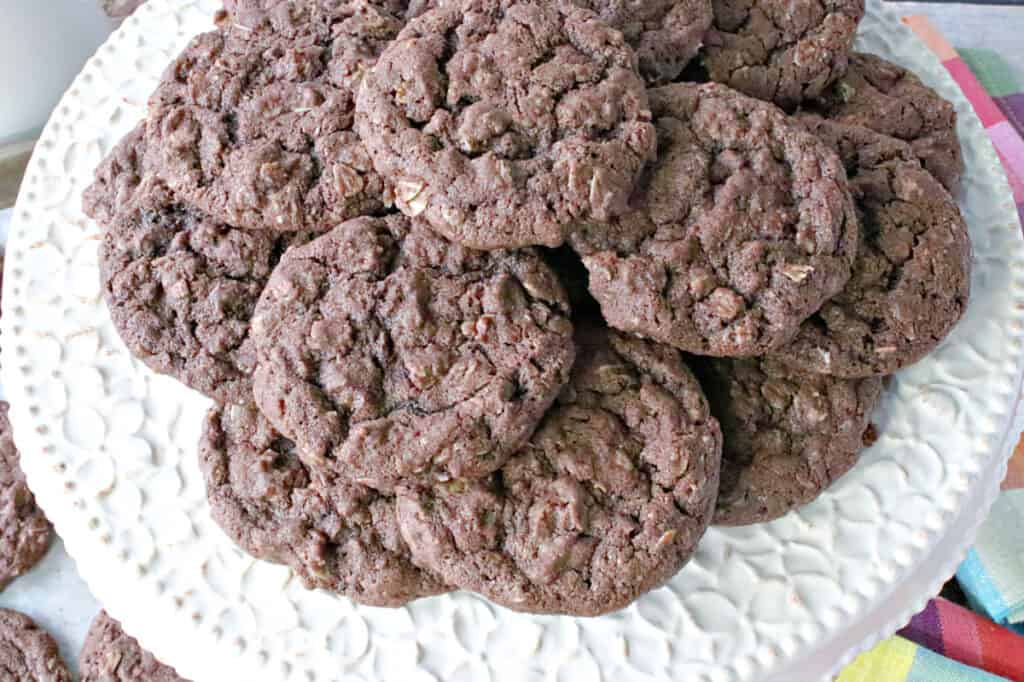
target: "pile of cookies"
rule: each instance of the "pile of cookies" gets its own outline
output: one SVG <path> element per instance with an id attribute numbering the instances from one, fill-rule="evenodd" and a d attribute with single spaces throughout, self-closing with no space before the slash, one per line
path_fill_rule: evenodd
<path id="1" fill-rule="evenodd" d="M 968 304 L 969 237 L 953 196 L 963 168 L 952 107 L 912 74 L 879 58 L 849 51 L 864 8 L 862 0 L 801 3 L 755 0 L 227 0 L 213 31 L 196 37 L 165 72 L 143 121 L 106 157 L 84 199 L 85 211 L 105 228 L 100 257 L 104 293 L 116 329 L 136 357 L 215 400 L 198 450 L 214 518 L 239 545 L 256 557 L 289 565 L 306 583 L 370 604 L 392 605 L 453 589 L 469 589 L 516 611 L 589 615 L 618 610 L 679 572 L 709 525 L 765 522 L 809 501 L 850 468 L 875 435 L 869 421 L 885 376 L 921 359 L 949 333 Z"/>

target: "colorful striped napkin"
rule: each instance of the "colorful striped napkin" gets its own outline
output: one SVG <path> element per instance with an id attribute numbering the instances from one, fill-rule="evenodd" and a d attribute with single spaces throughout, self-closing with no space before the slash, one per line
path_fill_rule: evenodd
<path id="1" fill-rule="evenodd" d="M 1024 476 L 1024 438 L 1011 459 L 1002 492 L 956 576 L 974 612 L 941 598 L 934 599 L 897 635 L 859 657 L 838 676 L 838 682 L 990 682 L 997 679 L 1024 682 L 1024 637 L 1013 630 L 1024 630 Z M 983 49 L 955 50 L 924 16 L 905 17 L 904 22 L 934 51 L 972 104 L 1005 167 L 1021 219 L 1024 225 L 1024 88 L 1012 68 L 995 52 Z"/>

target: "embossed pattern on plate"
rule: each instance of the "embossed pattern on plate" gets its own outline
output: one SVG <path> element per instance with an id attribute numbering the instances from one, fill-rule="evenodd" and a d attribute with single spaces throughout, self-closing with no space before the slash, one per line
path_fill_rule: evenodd
<path id="1" fill-rule="evenodd" d="M 1024 245 L 1003 170 L 971 108 L 936 59 L 876 0 L 871 1 L 857 46 L 908 66 L 957 104 L 967 165 L 962 200 L 976 250 L 972 300 L 964 321 L 934 355 L 893 379 L 875 418 L 882 436 L 847 477 L 813 504 L 768 525 L 709 531 L 693 561 L 669 584 L 615 615 L 590 620 L 513 614 L 465 593 L 423 600 L 403 609 L 382 611 L 306 590 L 283 568 L 253 560 L 236 548 L 210 520 L 194 451 L 208 401 L 134 361 L 115 334 L 99 292 L 96 250 L 101 228 L 81 215 L 79 196 L 98 161 L 144 113 L 146 99 L 165 65 L 193 35 L 209 27 L 217 0 L 153 0 L 124 25 L 84 68 L 45 129 L 22 188 L 7 253 L 3 300 L 3 378 L 28 479 L 96 596 L 147 648 L 197 682 L 226 679 L 280 680 L 678 680 L 688 682 L 784 679 L 799 666 L 802 679 L 820 678 L 862 646 L 896 628 L 954 568 L 996 492 L 1020 381 L 1024 322 Z M 882 627 L 851 639 L 856 625 L 883 618 Z"/>

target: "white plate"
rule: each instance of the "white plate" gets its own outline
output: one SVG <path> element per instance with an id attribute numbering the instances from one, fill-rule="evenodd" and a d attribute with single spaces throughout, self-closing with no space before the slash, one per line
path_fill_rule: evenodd
<path id="1" fill-rule="evenodd" d="M 974 243 L 973 299 L 964 321 L 935 354 L 893 380 L 875 418 L 882 436 L 849 474 L 816 502 L 769 525 L 709 532 L 694 559 L 672 582 L 618 614 L 590 620 L 513 614 L 464 593 L 423 600 L 405 609 L 382 611 L 303 589 L 287 570 L 248 558 L 209 519 L 194 449 L 208 400 L 144 369 L 119 342 L 99 295 L 96 250 L 100 229 L 81 214 L 79 197 L 100 157 L 144 114 L 144 103 L 163 67 L 194 33 L 209 27 L 216 0 L 153 0 L 131 19 L 85 68 L 44 130 L 19 200 L 9 246 L 3 296 L 3 381 L 12 403 L 11 417 L 29 481 L 96 596 L 148 649 L 196 682 L 231 680 L 596 680 L 813 680 L 823 678 L 860 649 L 899 627 L 952 572 L 995 495 L 1005 467 L 1024 358 L 1024 247 L 1011 195 L 997 158 L 969 105 L 936 59 L 877 0 L 871 1 L 858 46 L 910 67 L 957 105 L 967 165 L 962 202 Z"/>

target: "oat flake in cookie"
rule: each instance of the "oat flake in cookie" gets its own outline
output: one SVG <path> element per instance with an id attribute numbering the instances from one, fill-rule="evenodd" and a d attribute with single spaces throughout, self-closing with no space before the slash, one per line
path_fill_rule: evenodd
<path id="1" fill-rule="evenodd" d="M 40 628 L 28 617 L 18 612 L 6 609 L 0 609 L 0 679 L 13 682 L 71 682 L 72 678 L 59 654 L 57 644 L 49 634 Z"/>
<path id="2" fill-rule="evenodd" d="M 252 404 L 212 408 L 207 418 L 198 453 L 213 517 L 229 537 L 254 557 L 289 565 L 308 587 L 333 591 L 361 603 L 382 606 L 397 606 L 414 599 L 446 591 L 442 581 L 412 565 L 397 526 L 394 499 L 362 486 L 337 481 L 327 470 L 306 467 L 299 459 L 293 443 L 280 435 Z"/>
<path id="3" fill-rule="evenodd" d="M 11 425 L 8 417 L 9 403 L 0 402 L 0 591 L 15 578 L 32 568 L 46 553 L 52 537 L 52 528 L 42 511 L 37 505 L 33 495 L 26 483 L 24 474 L 20 466 L 20 456 L 13 439 Z"/>
<path id="4" fill-rule="evenodd" d="M 619 609 L 669 579 L 685 564 L 710 521 L 718 485 L 721 433 L 699 386 L 675 349 L 592 326 L 578 330 L 578 355 L 571 380 L 526 447 L 490 479 L 479 482 L 455 481 L 430 488 L 410 488 L 398 494 L 399 525 L 416 561 L 460 588 L 472 590 L 506 607 L 527 612 L 596 615 Z"/>
<path id="5" fill-rule="evenodd" d="M 171 668 L 159 662 L 134 639 L 125 633 L 118 622 L 111 618 L 105 611 L 101 611 L 94 620 L 87 634 L 85 643 L 79 657 L 80 682 L 188 682 Z"/>
<path id="6" fill-rule="evenodd" d="M 586 218 L 604 220 L 620 213 L 644 163 L 651 157 L 655 142 L 642 78 L 636 74 L 636 55 L 621 36 L 590 11 L 561 2 L 540 3 L 512 0 L 462 0 L 447 3 L 411 20 L 364 80 L 357 101 L 356 125 L 379 171 L 393 186 L 397 206 L 409 216 L 421 216 L 450 240 L 471 247 L 488 249 L 561 244 L 571 221 Z"/>
<path id="7" fill-rule="evenodd" d="M 724 437 L 720 488 L 714 522 L 725 525 L 743 525 L 771 520 L 809 502 L 850 469 L 871 437 L 867 434 L 871 413 L 879 398 L 882 386 L 880 378 L 849 380 L 794 370 L 768 359 L 712 360 L 700 373 L 714 415 L 719 419 Z"/>
<path id="8" fill-rule="evenodd" d="M 524 443 L 568 378 L 574 352 L 564 290 L 533 249 L 514 252 L 477 252 L 450 243 L 420 221 L 397 214 L 385 218 L 352 220 L 305 246 L 289 250 L 273 274 L 258 305 L 252 324 L 260 356 L 254 387 L 257 404 L 280 431 L 298 443 L 300 454 L 312 466 L 330 465 L 339 475 L 381 490 L 391 490 L 399 481 L 481 477 L 495 470 Z"/>
<path id="9" fill-rule="evenodd" d="M 864 10 L 864 0 L 712 0 L 714 15 L 713 27 L 707 38 L 703 64 L 712 80 L 726 84 L 751 96 L 773 102 L 789 110 L 802 100 L 819 95 L 846 71 L 849 51 Z"/>
<path id="10" fill-rule="evenodd" d="M 268 277 L 284 250 L 307 236 L 266 232 L 259 233 L 231 228 L 177 202 L 163 185 L 149 179 L 106 227 L 99 255 L 102 289 L 115 327 L 132 353 L 155 371 L 175 377 L 184 384 L 220 402 L 251 401 L 252 379 L 256 358 L 255 347 L 249 336 L 249 320 Z"/>
<path id="11" fill-rule="evenodd" d="M 846 377 L 890 374 L 923 358 L 947 336 L 965 312 L 969 297 L 971 247 L 967 227 L 954 200 L 932 175 L 923 169 L 907 144 L 858 126 L 843 125 L 806 115 L 800 118 L 817 135 L 839 150 L 847 167 L 862 229 L 861 246 L 846 287 L 803 324 L 794 340 L 773 354 L 779 361 L 800 369 Z"/>
<path id="12" fill-rule="evenodd" d="M 660 143 L 658 159 L 639 189 L 633 212 L 609 225 L 584 225 L 570 238 L 589 271 L 589 286 L 610 326 L 667 343 L 693 353 L 718 356 L 749 356 L 763 353 L 790 340 L 802 322 L 845 285 L 857 247 L 858 230 L 843 168 L 835 153 L 776 108 L 716 84 L 697 85 L 679 84 L 649 91 Z"/>
<path id="13" fill-rule="evenodd" d="M 384 209 L 384 186 L 361 142 L 351 129 L 355 88 L 384 45 L 396 35 L 403 22 L 376 4 L 355 0 L 230 4 L 237 14 L 225 14 L 223 29 L 198 36 L 168 68 L 149 105 L 148 161 L 155 172 L 177 195 L 219 221 L 244 229 L 326 231 L 344 220 Z"/>

